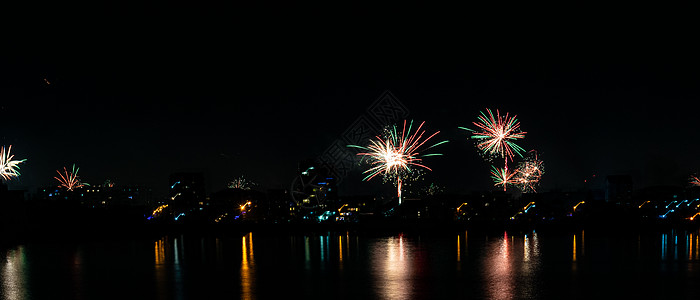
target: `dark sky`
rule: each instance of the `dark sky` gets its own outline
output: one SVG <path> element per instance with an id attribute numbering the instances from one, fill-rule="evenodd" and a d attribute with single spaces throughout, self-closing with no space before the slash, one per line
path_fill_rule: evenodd
<path id="1" fill-rule="evenodd" d="M 55 170 L 76 163 L 85 182 L 99 183 L 108 178 L 120 184 L 147 184 L 159 194 L 166 189 L 168 174 L 178 171 L 202 171 L 207 175 L 209 192 L 223 188 L 227 180 L 243 175 L 266 188 L 289 187 L 299 160 L 317 157 L 387 89 L 410 109 L 410 118 L 426 122 L 430 131 L 440 130 L 439 138 L 450 140 L 429 163 L 433 168 L 430 179 L 454 192 L 491 189 L 488 164 L 482 160 L 459 126 L 470 126 L 484 107 L 517 114 L 527 138 L 520 143 L 525 149 L 537 149 L 547 168 L 540 190 L 578 188 L 590 175 L 633 174 L 636 187 L 663 184 L 683 185 L 688 175 L 699 170 L 697 122 L 700 74 L 694 52 L 686 46 L 682 23 L 661 28 L 653 24 L 636 26 L 626 20 L 592 28 L 583 17 L 561 24 L 566 15 L 551 22 L 527 20 L 506 23 L 485 17 L 463 23 L 453 14 L 437 9 L 422 13 L 419 7 L 409 11 L 382 8 L 376 10 L 331 8 L 333 13 L 289 12 L 285 6 L 273 9 L 241 7 L 178 6 L 165 9 L 154 5 L 137 9 L 100 7 L 88 17 L 73 15 L 54 16 L 47 8 L 41 16 L 51 18 L 12 34 L 11 51 L 0 59 L 0 144 L 11 145 L 16 158 L 27 158 L 20 179 L 11 183 L 12 188 L 31 188 L 54 183 Z M 382 185 L 380 180 L 361 185 Z"/>

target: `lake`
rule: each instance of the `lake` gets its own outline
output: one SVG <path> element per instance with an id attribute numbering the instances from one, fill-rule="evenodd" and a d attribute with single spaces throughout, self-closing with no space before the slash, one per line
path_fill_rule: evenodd
<path id="1" fill-rule="evenodd" d="M 0 296 L 4 299 L 274 299 L 281 297 L 315 299 L 529 299 L 699 298 L 700 291 L 700 232 L 692 230 L 640 231 L 618 230 L 614 231 L 594 230 L 558 231 L 530 230 L 485 232 L 472 230 L 443 233 L 316 232 L 303 234 L 255 232 L 204 234 L 169 234 L 153 237 L 32 241 L 0 248 Z"/>

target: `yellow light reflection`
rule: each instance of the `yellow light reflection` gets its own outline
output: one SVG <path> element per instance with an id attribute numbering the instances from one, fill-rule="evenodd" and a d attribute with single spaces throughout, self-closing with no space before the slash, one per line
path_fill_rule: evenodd
<path id="1" fill-rule="evenodd" d="M 468 253 L 469 248 L 468 247 L 468 234 L 466 230 L 465 233 L 464 246 L 465 250 L 464 251 L 466 256 L 470 255 Z"/>
<path id="2" fill-rule="evenodd" d="M 688 249 L 688 260 L 692 260 L 693 248 L 693 235 L 691 232 L 687 239 Z"/>
<path id="3" fill-rule="evenodd" d="M 458 262 L 461 261 L 460 257 L 461 253 L 460 244 L 460 236 L 458 233 L 457 238 L 457 260 Z"/>
<path id="4" fill-rule="evenodd" d="M 240 271 L 241 293 L 241 299 L 249 300 L 255 298 L 253 293 L 254 287 L 254 267 L 253 244 L 252 232 L 249 232 L 248 234 L 242 237 L 242 259 Z"/>
<path id="5" fill-rule="evenodd" d="M 158 294 L 164 298 L 166 298 L 167 275 L 167 271 L 164 265 L 166 263 L 165 254 L 165 250 L 166 238 L 164 237 L 154 242 L 154 254 L 155 278 L 155 283 Z"/>
<path id="6" fill-rule="evenodd" d="M 700 235 L 696 235 L 695 238 L 695 259 L 698 259 L 700 254 L 699 250 L 700 248 Z"/>
<path id="7" fill-rule="evenodd" d="M 162 238 L 154 243 L 155 264 L 157 265 L 164 264 L 165 262 L 165 238 Z"/>
<path id="8" fill-rule="evenodd" d="M 573 254 L 572 258 L 573 262 L 576 262 L 577 257 L 576 256 L 576 236 L 574 233 L 573 238 Z"/>

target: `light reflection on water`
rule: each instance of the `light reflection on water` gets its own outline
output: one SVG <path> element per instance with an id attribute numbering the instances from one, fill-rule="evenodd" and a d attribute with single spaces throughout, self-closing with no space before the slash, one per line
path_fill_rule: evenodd
<path id="1" fill-rule="evenodd" d="M 26 259 L 24 247 L 20 245 L 15 249 L 11 249 L 4 253 L 2 264 L 2 293 L 3 299 L 26 299 L 28 294 L 26 286 L 26 268 L 25 270 Z"/>
<path id="2" fill-rule="evenodd" d="M 660 257 L 662 261 L 676 261 L 681 260 L 692 261 L 696 261 L 700 260 L 700 231 L 687 231 L 672 230 L 660 234 Z M 638 251 L 642 251 L 641 240 L 638 246 Z"/>
<path id="3" fill-rule="evenodd" d="M 404 242 L 403 234 L 396 237 L 391 237 L 378 241 L 372 246 L 370 259 L 372 265 L 377 266 L 374 270 L 375 282 L 375 288 L 380 298 L 387 299 L 405 299 L 409 298 L 411 294 L 412 282 L 410 281 L 412 273 L 412 268 L 415 244 Z"/>
<path id="4" fill-rule="evenodd" d="M 248 300 L 255 299 L 254 293 L 255 285 L 255 267 L 253 245 L 253 235 L 251 231 L 247 235 L 242 237 L 242 258 L 240 271 L 241 291 L 241 299 Z"/>
<path id="5" fill-rule="evenodd" d="M 694 280 L 700 277 L 700 236 L 697 231 L 671 230 L 653 233 L 628 233 L 614 234 L 579 230 L 555 234 L 532 231 L 504 232 L 494 235 L 464 231 L 437 235 L 404 234 L 369 236 L 349 232 L 296 235 L 267 235 L 250 232 L 225 236 L 172 235 L 150 240 L 129 240 L 119 249 L 116 242 L 79 242 L 70 245 L 32 244 L 0 249 L 0 299 L 35 299 L 44 297 L 98 299 L 108 291 L 139 282 L 144 295 L 152 295 L 154 299 L 190 299 L 206 292 L 207 298 L 266 299 L 273 297 L 277 291 L 287 290 L 306 298 L 375 299 L 438 298 L 531 299 L 576 297 L 595 298 L 602 297 L 587 287 L 595 285 L 607 288 L 640 286 L 632 293 L 669 298 L 664 294 L 653 294 L 653 286 L 658 282 L 679 291 L 692 288 Z"/>
<path id="6" fill-rule="evenodd" d="M 489 299 L 513 299 L 525 296 L 525 298 L 533 298 L 537 297 L 538 285 L 537 274 L 540 268 L 540 248 L 538 235 L 535 231 L 519 236 L 509 235 L 506 231 L 501 238 L 489 239 L 483 250 L 484 259 L 483 264 L 483 276 L 485 293 Z"/>

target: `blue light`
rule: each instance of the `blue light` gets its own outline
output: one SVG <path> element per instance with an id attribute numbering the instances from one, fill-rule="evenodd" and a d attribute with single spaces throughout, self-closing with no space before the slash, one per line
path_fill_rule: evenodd
<path id="1" fill-rule="evenodd" d="M 685 200 L 681 202 L 677 205 L 676 204 L 676 208 L 677 208 L 685 202 L 689 201 L 687 200 Z"/>
<path id="2" fill-rule="evenodd" d="M 659 216 L 661 218 L 666 218 L 666 216 L 670 213 L 675 211 L 672 209 L 671 209 L 664 214 Z"/>
<path id="3" fill-rule="evenodd" d="M 173 219 L 176 221 L 182 216 L 185 216 L 185 213 L 181 213 Z"/>
<path id="4" fill-rule="evenodd" d="M 524 211 L 526 213 L 530 210 L 528 209 L 532 209 L 530 208 L 535 207 L 534 203 L 533 205 L 532 205 Z"/>
<path id="5" fill-rule="evenodd" d="M 174 189 L 175 185 L 179 184 L 181 182 L 179 181 L 175 182 L 171 187 L 171 189 Z"/>

